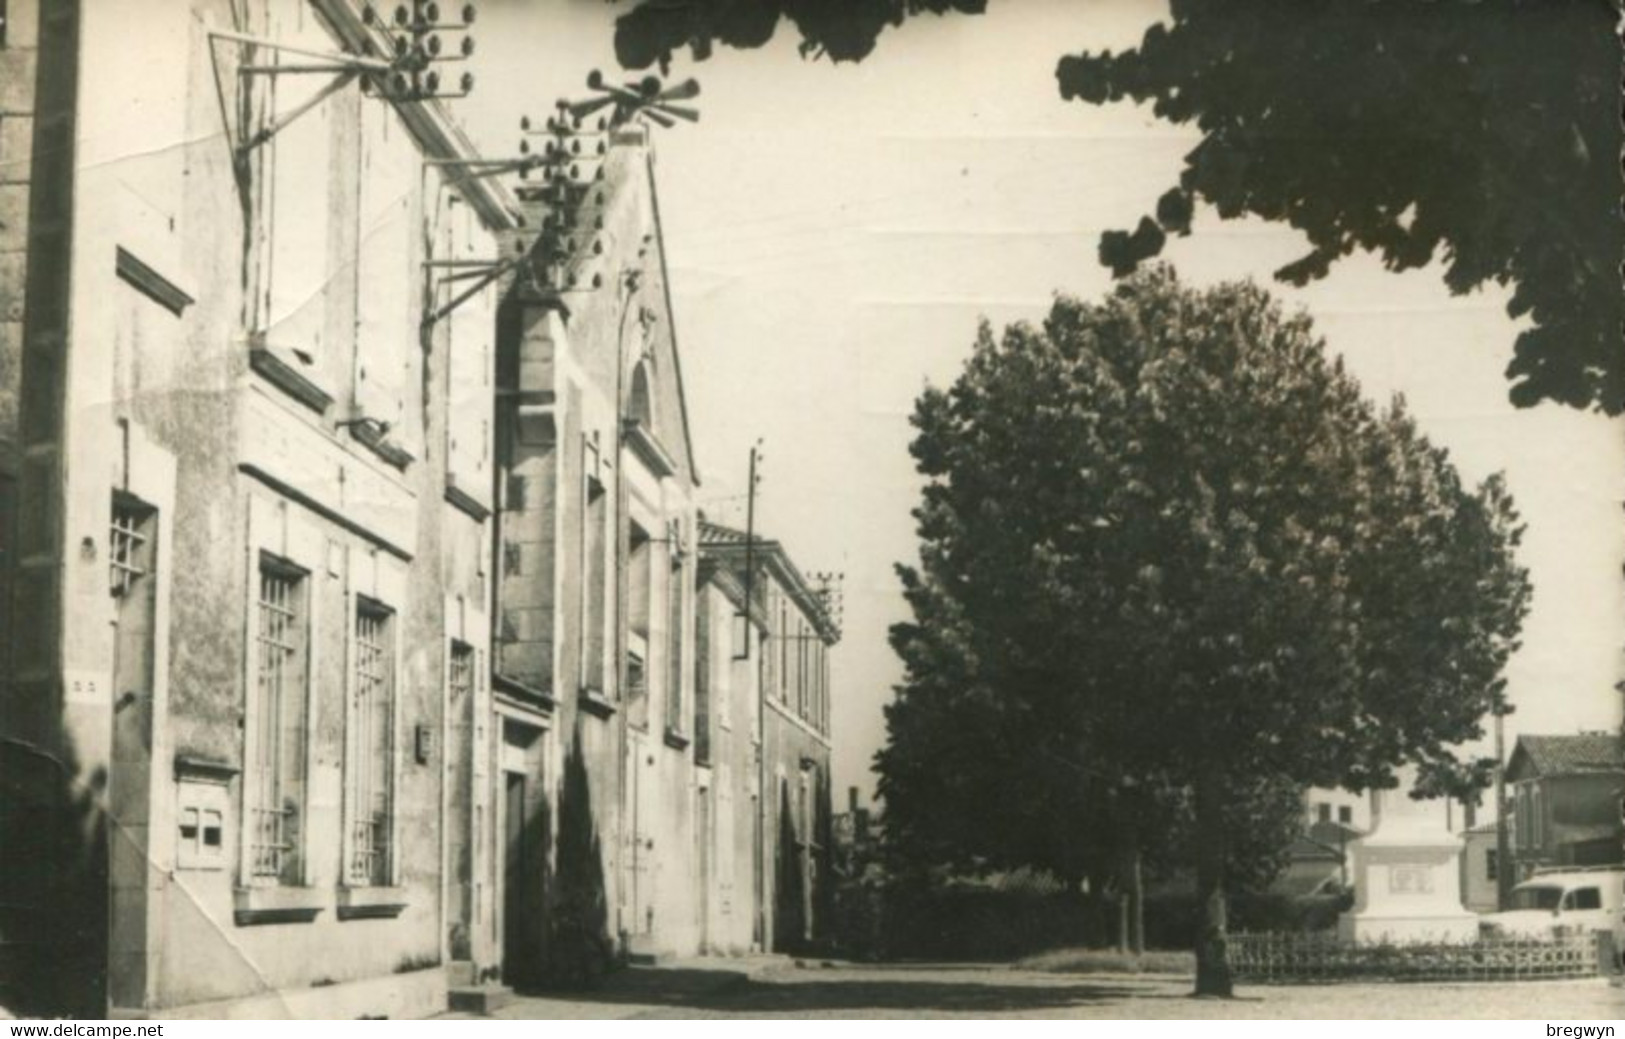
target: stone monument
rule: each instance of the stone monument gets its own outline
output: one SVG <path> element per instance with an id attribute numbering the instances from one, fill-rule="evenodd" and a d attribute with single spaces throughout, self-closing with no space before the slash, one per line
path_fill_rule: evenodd
<path id="1" fill-rule="evenodd" d="M 1356 903 L 1339 921 L 1339 937 L 1345 941 L 1414 943 L 1428 941 L 1465 941 L 1478 936 L 1479 917 L 1462 906 L 1459 863 L 1463 841 L 1449 829 L 1447 802 L 1441 799 L 1417 802 L 1408 795 L 1415 782 L 1414 769 L 1402 769 L 1398 788 L 1371 792 L 1372 831 L 1349 846 Z"/>

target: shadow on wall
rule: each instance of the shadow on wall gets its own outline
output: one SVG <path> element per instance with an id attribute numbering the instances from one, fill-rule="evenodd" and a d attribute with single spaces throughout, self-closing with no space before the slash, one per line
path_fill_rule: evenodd
<path id="1" fill-rule="evenodd" d="M 774 937 L 773 951 L 792 952 L 801 950 L 805 944 L 804 921 L 804 881 L 800 846 L 794 826 L 788 786 L 780 784 L 779 834 L 775 859 Z"/>
<path id="2" fill-rule="evenodd" d="M 106 1014 L 109 887 L 105 799 L 109 780 L 103 768 L 84 778 L 65 734 L 56 740 L 60 755 L 15 737 L 0 739 L 0 1006 L 19 1016 L 101 1018 Z"/>
<path id="3" fill-rule="evenodd" d="M 830 776 L 827 768 L 821 768 L 818 775 L 817 792 L 814 808 L 817 825 L 815 870 L 812 896 L 813 916 L 811 932 L 815 946 L 826 951 L 830 948 L 836 904 L 835 900 L 834 841 Z"/>
<path id="4" fill-rule="evenodd" d="M 546 968 L 535 980 L 554 988 L 577 989 L 595 987 L 615 964 L 615 944 L 610 933 L 608 897 L 601 844 L 593 813 L 589 779 L 579 732 L 575 734 L 565 761 L 558 802 L 558 829 L 550 891 Z"/>

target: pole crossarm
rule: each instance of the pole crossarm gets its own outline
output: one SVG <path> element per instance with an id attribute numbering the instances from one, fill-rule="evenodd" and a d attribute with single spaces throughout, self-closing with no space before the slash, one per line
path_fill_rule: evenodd
<path id="1" fill-rule="evenodd" d="M 440 168 L 448 168 L 454 171 L 454 175 L 461 179 L 474 179 L 518 173 L 522 176 L 533 169 L 564 164 L 567 160 L 552 157 L 532 155 L 522 155 L 510 158 L 479 158 L 475 159 L 445 158 L 425 159 L 425 165 Z"/>
<path id="2" fill-rule="evenodd" d="M 240 157 L 271 140 L 280 131 L 330 97 L 364 75 L 386 73 L 393 68 L 390 62 L 378 58 L 345 52 L 335 52 L 297 45 L 247 33 L 214 28 L 208 32 L 210 45 L 222 42 L 246 48 L 257 48 L 308 60 L 293 62 L 267 64 L 247 60 L 236 69 L 239 79 L 246 80 L 256 76 L 328 74 L 334 78 L 314 95 L 287 112 L 271 116 L 267 124 L 251 135 L 244 130 L 239 131 L 242 137 L 236 149 Z"/>
<path id="3" fill-rule="evenodd" d="M 474 283 L 443 305 L 426 315 L 424 321 L 425 327 L 434 325 L 499 279 L 519 267 L 525 261 L 523 256 L 499 260 L 451 260 L 427 261 L 425 265 L 432 269 L 454 269 L 462 272 L 445 276 L 440 279 L 441 284 L 462 280 L 475 279 Z"/>
<path id="4" fill-rule="evenodd" d="M 486 259 L 455 259 L 429 260 L 425 261 L 425 266 L 432 269 L 482 269 L 487 270 L 508 261 L 505 259 L 490 258 Z"/>
<path id="5" fill-rule="evenodd" d="M 280 131 L 339 91 L 346 87 L 361 75 L 362 69 L 350 69 L 341 73 L 315 94 L 289 111 L 278 115 L 241 145 L 240 151 L 245 154 L 269 141 Z"/>
<path id="6" fill-rule="evenodd" d="M 359 71 L 388 72 L 394 68 L 391 62 L 382 59 L 344 52 L 333 52 L 304 47 L 249 34 L 224 30 L 210 30 L 210 38 L 246 45 L 256 46 L 316 61 L 320 65 L 304 67 L 296 65 L 271 66 L 249 65 L 238 70 L 243 74 L 273 74 L 281 72 L 351 70 Z"/>

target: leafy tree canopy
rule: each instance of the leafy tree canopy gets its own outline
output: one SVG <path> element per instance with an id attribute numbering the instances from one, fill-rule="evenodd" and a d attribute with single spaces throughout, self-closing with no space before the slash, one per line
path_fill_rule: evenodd
<path id="1" fill-rule="evenodd" d="M 1528 606 L 1529 582 L 1512 555 L 1522 528 L 1499 476 L 1466 488 L 1445 453 L 1419 433 L 1400 401 L 1379 411 L 1315 336 L 1307 316 L 1288 316 L 1250 283 L 1189 291 L 1163 266 L 1127 277 L 1098 305 L 1058 298 L 1043 326 L 1013 325 L 998 340 L 985 325 L 963 373 L 949 390 L 929 390 L 917 401 L 912 452 L 927 483 L 917 512 L 922 565 L 901 570 L 915 620 L 893 632 L 907 668 L 904 689 L 887 717 L 892 741 L 878 759 L 890 820 L 910 827 L 956 803 L 1001 796 L 1018 836 L 1036 813 L 1094 819 L 1132 789 L 1193 792 L 1199 851 L 1228 866 L 1231 808 L 1270 780 L 1303 785 L 1390 786 L 1396 765 L 1416 762 L 1440 791 L 1474 772 L 1457 761 L 1454 746 L 1482 736 L 1482 718 L 1505 707 L 1503 672 Z M 978 787 L 976 752 L 996 744 L 1010 781 L 994 793 Z"/>
<path id="2" fill-rule="evenodd" d="M 1518 334 L 1508 368 L 1511 401 L 1522 407 L 1542 401 L 1625 413 L 1625 365 L 1619 268 L 1625 241 L 1618 199 L 1617 10 L 1608 0 L 1481 0 L 1473 3 L 1352 0 L 1171 0 L 1169 20 L 1148 30 L 1137 48 L 1123 53 L 1081 53 L 1060 59 L 1056 74 L 1062 97 L 1098 104 L 1126 99 L 1151 104 L 1159 118 L 1200 128 L 1202 140 L 1187 156 L 1179 180 L 1134 230 L 1109 232 L 1100 239 L 1100 260 L 1122 275 L 1161 252 L 1169 234 L 1187 234 L 1196 204 L 1206 204 L 1226 218 L 1250 215 L 1287 223 L 1306 234 L 1311 250 L 1276 274 L 1297 285 L 1325 275 L 1337 260 L 1357 250 L 1376 253 L 1390 269 L 1405 271 L 1441 258 L 1448 287 L 1461 293 L 1490 282 L 1514 286 L 1508 313 L 1531 324 Z M 881 30 L 921 11 L 980 13 L 981 0 L 717 0 L 711 3 L 643 0 L 617 24 L 617 50 L 624 64 L 641 68 L 688 44 L 703 58 L 713 43 L 759 47 L 787 17 L 802 35 L 804 52 L 855 61 L 870 53 Z M 1088 6 L 1079 5 L 1080 36 L 1087 32 Z"/>
<path id="3" fill-rule="evenodd" d="M 615 39 L 618 60 L 627 68 L 645 68 L 658 62 L 665 65 L 674 51 L 688 46 L 699 59 L 709 57 L 714 43 L 740 48 L 756 48 L 771 40 L 783 18 L 792 22 L 801 37 L 800 50 L 806 56 L 826 56 L 835 61 L 858 61 L 871 53 L 882 30 L 900 25 L 909 16 L 925 13 L 982 13 L 987 0 L 644 0 L 618 20 Z"/>
<path id="4" fill-rule="evenodd" d="M 928 482 L 918 514 L 923 566 L 904 581 L 917 616 L 951 615 L 953 634 L 922 649 L 901 636 L 914 680 L 950 661 L 997 695 L 1014 686 L 1030 691 L 1036 713 L 1069 722 L 1055 731 L 1093 734 L 1092 743 L 1158 763 L 1158 772 L 1187 781 L 1202 760 L 1222 757 L 1236 774 L 1284 774 L 1314 784 L 1386 785 L 1398 761 L 1452 762 L 1451 745 L 1480 736 L 1480 718 L 1503 705 L 1501 672 L 1527 605 L 1527 578 L 1510 555 L 1520 527 L 1499 477 L 1466 489 L 1444 452 L 1420 434 L 1399 401 L 1379 413 L 1337 362 L 1327 360 L 1306 316 L 1285 317 L 1260 289 L 1242 283 L 1186 292 L 1166 267 L 1126 281 L 1101 305 L 1059 299 L 1042 327 L 1015 325 L 998 342 L 986 327 L 960 381 L 947 391 L 930 390 L 918 401 L 913 453 Z"/>

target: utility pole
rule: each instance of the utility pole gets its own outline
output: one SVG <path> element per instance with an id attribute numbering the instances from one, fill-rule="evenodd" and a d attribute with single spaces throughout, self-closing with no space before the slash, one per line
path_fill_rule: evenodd
<path id="1" fill-rule="evenodd" d="M 771 952 L 771 938 L 768 934 L 766 912 L 767 829 L 766 824 L 768 779 L 763 745 L 765 741 L 765 690 L 762 685 L 760 667 L 756 668 L 755 701 L 757 742 L 754 748 L 757 792 L 754 825 L 753 897 L 755 944 L 760 952 Z M 752 660 L 751 645 L 756 640 L 752 614 L 754 562 L 754 516 L 761 442 L 760 437 L 750 448 L 748 474 L 743 615 L 744 619 L 744 659 Z"/>
<path id="2" fill-rule="evenodd" d="M 752 446 L 749 454 L 746 527 L 745 538 L 744 611 L 746 620 L 745 659 L 751 659 L 751 610 L 753 602 L 754 556 L 754 522 L 755 504 L 758 481 L 757 469 L 761 454 L 761 442 L 759 438 Z"/>
<path id="3" fill-rule="evenodd" d="M 1505 912 L 1509 907 L 1513 880 L 1510 844 L 1507 822 L 1507 803 L 1505 793 L 1505 777 L 1506 759 L 1504 745 L 1504 714 L 1497 709 L 1494 721 L 1494 734 L 1496 758 L 1495 788 L 1496 806 L 1496 875 L 1497 909 Z"/>

